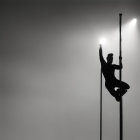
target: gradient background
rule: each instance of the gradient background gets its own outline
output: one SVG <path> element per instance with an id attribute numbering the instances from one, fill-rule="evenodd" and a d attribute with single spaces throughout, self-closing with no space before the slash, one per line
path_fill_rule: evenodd
<path id="1" fill-rule="evenodd" d="M 139 95 L 140 87 L 140 71 L 139 54 L 140 50 L 139 46 L 140 30 L 139 22 L 140 16 L 139 2 L 134 0 L 114 0 L 110 1 L 106 0 L 90 1 L 91 0 L 54 1 L 23 1 L 25 2 L 14 0 L 13 2 L 6 0 L 1 3 L 0 13 L 1 13 L 0 27 L 1 31 L 1 45 L 0 62 L 1 66 L 0 102 L 0 139 L 3 140 L 98 140 L 100 131 L 99 127 L 100 97 L 100 64 L 98 55 L 99 41 L 100 36 L 104 35 L 108 37 L 108 47 L 103 47 L 104 58 L 108 52 L 114 52 L 114 63 L 119 63 L 118 57 L 119 35 L 118 31 L 119 23 L 119 13 L 123 12 L 123 25 L 135 16 L 138 20 L 137 28 L 134 33 L 128 27 L 123 35 L 123 64 L 124 66 L 122 79 L 130 84 L 131 88 L 124 97 L 124 140 L 140 140 L 140 93 Z M 119 105 L 103 86 L 103 140 L 119 140 Z"/>

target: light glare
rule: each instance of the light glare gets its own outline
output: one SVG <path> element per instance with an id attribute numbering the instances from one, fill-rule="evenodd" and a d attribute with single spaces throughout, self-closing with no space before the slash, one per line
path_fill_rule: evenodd
<path id="1" fill-rule="evenodd" d="M 132 24 L 130 25 L 135 25 L 137 23 L 137 19 L 135 18 L 133 19 L 132 19 L 130 23 Z"/>
<path id="2" fill-rule="evenodd" d="M 107 41 L 106 40 L 105 38 L 101 38 L 99 42 L 101 45 L 105 45 Z"/>

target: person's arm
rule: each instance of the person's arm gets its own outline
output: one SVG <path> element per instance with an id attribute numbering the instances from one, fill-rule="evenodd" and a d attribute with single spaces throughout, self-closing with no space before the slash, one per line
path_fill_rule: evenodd
<path id="1" fill-rule="evenodd" d="M 119 57 L 119 59 L 121 59 L 120 63 L 121 61 L 120 65 L 114 65 L 116 64 L 113 65 L 115 69 L 118 69 L 119 70 L 123 68 L 122 61 L 122 57 Z"/>
<path id="2" fill-rule="evenodd" d="M 115 69 L 119 70 L 123 68 L 122 62 L 120 65 L 116 65 L 116 64 L 113 65 L 114 69 Z"/>
<path id="3" fill-rule="evenodd" d="M 122 70 L 122 65 L 119 65 L 113 64 L 114 69 L 120 70 L 121 68 Z"/>
<path id="4" fill-rule="evenodd" d="M 99 52 L 99 56 L 101 64 L 102 64 L 106 63 L 103 57 L 102 50 L 102 46 L 100 44 Z"/>

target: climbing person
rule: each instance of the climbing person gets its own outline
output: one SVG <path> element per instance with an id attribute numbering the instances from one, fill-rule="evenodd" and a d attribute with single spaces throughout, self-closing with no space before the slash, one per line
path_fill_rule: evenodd
<path id="1" fill-rule="evenodd" d="M 106 60 L 107 58 L 107 62 L 104 60 L 102 51 L 102 47 L 100 44 L 99 52 L 99 56 L 101 64 L 101 69 L 105 79 L 105 85 L 107 89 L 113 97 L 116 97 L 114 98 L 118 101 L 120 101 L 121 98 L 120 97 L 124 95 L 130 87 L 128 84 L 122 81 L 118 80 L 115 76 L 115 70 L 119 70 L 123 68 L 123 66 L 121 62 L 120 65 L 112 64 L 113 60 L 113 53 L 110 53 L 108 54 Z M 122 59 L 121 57 L 120 59 Z"/>

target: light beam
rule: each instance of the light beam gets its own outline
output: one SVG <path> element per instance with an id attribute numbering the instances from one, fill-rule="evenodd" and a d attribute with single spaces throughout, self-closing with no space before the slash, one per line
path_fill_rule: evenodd
<path id="1" fill-rule="evenodd" d="M 123 45 L 125 49 L 125 52 L 129 54 L 136 53 L 137 51 L 137 49 L 136 49 L 138 45 L 138 39 L 139 41 L 138 34 L 138 28 L 137 24 L 138 20 L 135 18 L 131 19 L 123 28 L 123 33 L 122 31 L 123 35 Z"/>
<path id="2" fill-rule="evenodd" d="M 130 21 L 130 25 L 134 26 L 135 24 L 136 26 L 137 21 L 137 20 L 138 19 L 134 18 Z"/>

